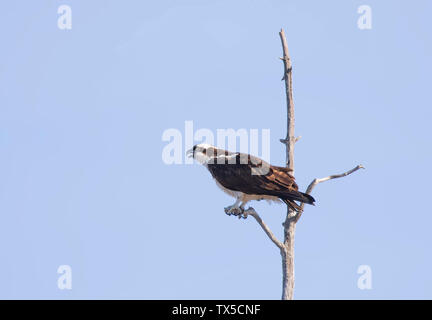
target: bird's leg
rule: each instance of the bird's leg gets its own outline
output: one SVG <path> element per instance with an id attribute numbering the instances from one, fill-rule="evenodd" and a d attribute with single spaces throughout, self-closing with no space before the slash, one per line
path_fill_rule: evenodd
<path id="1" fill-rule="evenodd" d="M 232 205 L 224 208 L 225 213 L 228 215 L 234 214 L 236 216 L 241 215 L 244 210 L 245 209 L 240 206 L 239 205 L 241 201 L 240 198 L 236 198 L 236 202 Z"/>
<path id="2" fill-rule="evenodd" d="M 240 205 L 239 207 L 241 210 L 241 212 L 239 216 L 238 215 L 239 219 L 241 218 L 245 219 L 247 218 L 247 214 L 244 214 L 245 210 L 244 206 L 245 206 L 248 201 L 242 200 Z"/>

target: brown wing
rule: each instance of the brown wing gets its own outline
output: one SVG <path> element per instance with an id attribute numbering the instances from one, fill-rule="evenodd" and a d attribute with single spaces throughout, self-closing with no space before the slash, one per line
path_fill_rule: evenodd
<path id="1" fill-rule="evenodd" d="M 270 169 L 267 175 L 258 175 L 257 178 L 261 183 L 262 187 L 268 190 L 282 191 L 289 190 L 294 191 L 298 191 L 298 186 L 295 181 L 295 179 L 290 173 L 291 170 L 283 167 L 270 166 Z"/>
<path id="2" fill-rule="evenodd" d="M 230 164 L 228 160 L 219 163 L 215 160 L 213 164 L 211 163 L 207 166 L 213 177 L 223 186 L 228 189 L 242 192 L 247 194 L 262 195 L 269 195 L 278 197 L 284 200 L 294 200 L 309 203 L 313 203 L 313 198 L 298 191 L 298 187 L 293 176 L 290 173 L 291 169 L 269 165 L 261 159 L 247 155 L 247 161 L 241 162 L 241 158 L 245 154 L 237 154 L 236 161 Z M 260 175 L 252 174 L 257 168 L 261 168 L 268 165 L 266 174 Z"/>

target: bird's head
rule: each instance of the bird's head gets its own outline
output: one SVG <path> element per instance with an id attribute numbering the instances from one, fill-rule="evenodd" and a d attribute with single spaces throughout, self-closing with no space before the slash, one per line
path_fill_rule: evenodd
<path id="1" fill-rule="evenodd" d="M 217 155 L 217 148 L 209 144 L 201 143 L 203 144 L 198 144 L 193 147 L 192 149 L 188 150 L 186 154 L 187 154 L 188 157 L 191 157 L 198 161 L 199 163 L 204 164 L 208 162 L 209 159 Z"/>

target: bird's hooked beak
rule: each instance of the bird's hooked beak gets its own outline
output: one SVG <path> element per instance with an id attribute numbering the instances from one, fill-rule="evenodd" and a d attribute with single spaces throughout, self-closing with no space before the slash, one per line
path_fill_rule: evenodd
<path id="1" fill-rule="evenodd" d="M 189 158 L 193 158 L 194 152 L 193 148 L 189 149 L 186 153 L 186 156 Z"/>

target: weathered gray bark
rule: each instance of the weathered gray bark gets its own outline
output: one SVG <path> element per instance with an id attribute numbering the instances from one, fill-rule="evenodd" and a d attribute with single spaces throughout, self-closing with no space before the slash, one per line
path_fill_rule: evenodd
<path id="1" fill-rule="evenodd" d="M 282 263 L 282 300 L 292 300 L 294 296 L 294 285 L 295 281 L 294 266 L 294 242 L 296 223 L 293 219 L 288 217 L 291 213 L 288 208 L 287 219 L 284 225 L 284 247 L 281 251 Z"/>
<path id="2" fill-rule="evenodd" d="M 283 28 L 279 33 L 281 40 L 283 51 L 283 57 L 280 59 L 283 60 L 284 66 L 284 75 L 282 79 L 285 81 L 285 88 L 287 107 L 287 135 L 285 139 L 279 140 L 286 145 L 286 166 L 292 169 L 294 174 L 294 148 L 296 140 L 294 136 L 295 132 L 295 121 L 294 106 L 292 88 L 292 67 L 285 35 Z"/>
<path id="3" fill-rule="evenodd" d="M 287 135 L 285 139 L 281 139 L 281 142 L 285 144 L 286 148 L 286 166 L 292 170 L 292 174 L 294 175 L 294 166 L 295 126 L 295 121 L 294 106 L 292 88 L 292 67 L 285 35 L 283 28 L 279 33 L 283 50 L 283 55 L 282 59 L 284 64 L 284 76 L 287 107 Z M 294 289 L 294 251 L 295 229 L 295 212 L 287 206 L 287 215 L 284 224 L 284 248 L 281 252 L 282 259 L 283 273 L 282 300 L 289 300 L 293 299 Z"/>
<path id="4" fill-rule="evenodd" d="M 305 204 L 301 204 L 301 211 L 297 213 L 287 207 L 287 215 L 283 224 L 284 228 L 284 238 L 283 242 L 279 241 L 253 208 L 248 208 L 244 213 L 245 218 L 249 215 L 253 216 L 260 225 L 270 239 L 280 250 L 282 261 L 282 300 L 292 300 L 294 296 L 294 285 L 295 281 L 294 272 L 294 245 L 296 224 L 301 216 Z M 283 50 L 283 56 L 281 59 L 284 64 L 284 75 L 282 79 L 285 81 L 285 86 L 287 106 L 287 138 L 279 140 L 286 146 L 286 166 L 293 170 L 292 174 L 294 175 L 294 147 L 299 138 L 295 137 L 294 127 L 295 123 L 292 87 L 292 66 L 284 30 L 282 29 L 279 33 Z M 310 194 L 315 186 L 320 183 L 333 179 L 344 177 L 364 167 L 361 165 L 360 165 L 342 174 L 334 175 L 319 179 L 314 179 L 309 185 L 306 191 L 307 194 Z"/>

